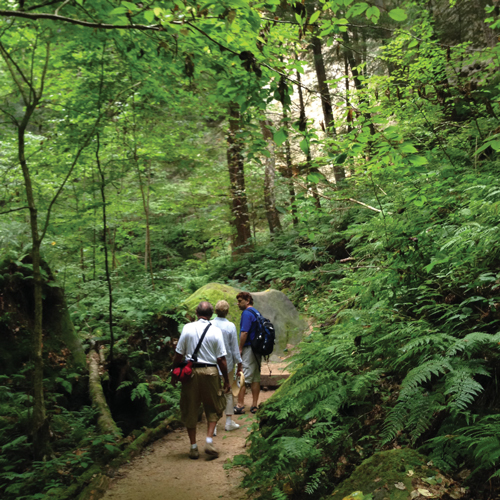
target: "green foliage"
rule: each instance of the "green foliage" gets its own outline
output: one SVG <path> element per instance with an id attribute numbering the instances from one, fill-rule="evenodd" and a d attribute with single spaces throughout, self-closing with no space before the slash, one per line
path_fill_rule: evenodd
<path id="1" fill-rule="evenodd" d="M 19 157 L 27 158 L 40 225 L 51 210 L 42 250 L 66 292 L 72 318 L 87 348 L 110 345 L 109 327 L 113 322 L 115 355 L 129 359 L 132 377 L 119 388 L 147 407 L 150 423 L 177 411 L 179 392 L 164 381 L 178 329 L 186 319 L 176 308 L 183 299 L 210 280 L 224 281 L 249 290 L 278 287 L 318 323 L 289 363 L 293 375 L 260 410 L 261 427 L 252 432 L 250 453 L 234 460 L 249 469 L 244 482 L 252 492 L 275 499 L 324 496 L 363 459 L 380 446 L 421 446 L 447 471 L 470 466 L 476 475 L 491 476 L 498 464 L 496 367 L 499 355 L 499 231 L 498 46 L 494 30 L 499 24 L 494 7 L 488 7 L 488 29 L 476 11 L 474 19 L 482 24 L 469 43 L 449 42 L 446 25 L 420 2 L 388 2 L 385 10 L 360 1 L 326 0 L 317 5 L 281 2 L 255 3 L 238 0 L 200 5 L 193 2 L 87 2 L 61 4 L 68 18 L 120 27 L 88 34 L 84 26 L 30 18 L 29 11 L 48 13 L 53 6 L 45 4 L 2 21 L 1 111 L 8 121 L 0 123 L 1 210 L 0 241 L 3 253 L 15 253 L 18 269 L 29 271 L 30 231 L 26 223 L 26 172 L 19 168 Z M 51 461 L 30 463 L 28 433 L 33 404 L 27 381 L 32 366 L 25 366 L 0 389 L 1 494 L 7 498 L 39 497 L 89 466 L 99 452 L 117 453 L 115 443 L 93 431 L 95 416 L 82 400 L 72 409 L 68 399 L 75 397 L 77 375 L 62 370 L 45 381 L 51 428 L 59 437 Z M 292 116 L 290 79 L 304 72 L 309 34 L 338 49 L 337 60 L 348 72 L 335 80 L 335 135 L 314 130 L 312 120 Z M 253 250 L 235 260 L 227 252 L 235 229 L 227 191 L 234 186 L 225 169 L 227 116 L 230 106 L 241 112 L 243 151 Z M 294 156 L 276 177 L 277 203 L 286 231 L 271 238 L 263 231 L 262 156 L 271 157 L 257 123 L 265 113 L 284 116 L 271 128 L 278 160 Z M 22 156 L 16 134 L 30 77 L 43 98 L 28 127 Z M 337 186 L 331 183 L 332 164 L 351 174 Z M 10 329 L 10 317 L 1 314 L 0 333 Z M 113 319 L 108 310 L 108 283 L 113 293 Z M 11 1 L 0 0 L 1 9 L 12 10 Z M 380 30 L 365 26 L 367 22 L 383 24 Z M 450 16 L 461 16 L 451 1 Z M 105 275 L 105 253 L 112 272 Z M 99 214 L 106 207 L 106 225 Z"/>

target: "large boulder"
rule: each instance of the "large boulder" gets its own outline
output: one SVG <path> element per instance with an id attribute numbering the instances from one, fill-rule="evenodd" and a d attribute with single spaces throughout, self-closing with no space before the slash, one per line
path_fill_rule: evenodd
<path id="1" fill-rule="evenodd" d="M 276 331 L 276 347 L 271 358 L 278 358 L 286 353 L 287 346 L 298 344 L 307 328 L 307 321 L 301 317 L 293 304 L 283 292 L 270 289 L 263 292 L 251 292 L 255 307 L 261 314 L 272 322 Z M 237 305 L 236 295 L 242 290 L 225 284 L 211 283 L 201 288 L 188 298 L 183 304 L 187 311 L 187 317 L 191 320 L 195 320 L 195 309 L 200 301 L 206 300 L 215 305 L 220 300 L 226 300 L 230 307 L 227 318 L 235 324 L 239 334 L 241 313 Z"/>
<path id="2" fill-rule="evenodd" d="M 0 261 L 0 373 L 13 374 L 30 359 L 32 354 L 32 333 L 34 322 L 33 283 L 29 255 L 20 262 L 10 258 Z M 59 368 L 67 363 L 74 368 L 86 369 L 86 357 L 79 338 L 72 323 L 68 310 L 63 289 L 58 286 L 47 264 L 42 261 L 42 267 L 48 277 L 43 286 L 43 333 L 45 364 L 45 370 L 49 372 L 51 366 Z"/>

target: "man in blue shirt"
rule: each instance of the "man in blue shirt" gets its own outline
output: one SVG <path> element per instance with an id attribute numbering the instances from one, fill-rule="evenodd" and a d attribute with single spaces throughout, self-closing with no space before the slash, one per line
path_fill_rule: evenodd
<path id="1" fill-rule="evenodd" d="M 254 338 L 257 326 L 255 313 L 259 314 L 257 310 L 253 307 L 253 299 L 250 293 L 246 292 L 240 292 L 237 296 L 238 306 L 242 312 L 240 326 L 240 339 L 239 348 L 243 364 L 243 371 L 246 383 L 250 384 L 253 402 L 249 412 L 256 413 L 258 406 L 258 400 L 260 392 L 260 376 L 261 356 L 254 353 L 251 346 L 251 342 Z M 246 390 L 246 386 L 242 386 L 238 395 L 238 403 L 234 410 L 236 414 L 244 414 L 244 398 Z"/>

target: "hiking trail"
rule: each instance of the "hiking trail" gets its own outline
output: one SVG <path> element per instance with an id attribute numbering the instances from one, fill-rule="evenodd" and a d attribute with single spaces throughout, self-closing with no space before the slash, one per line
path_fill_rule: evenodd
<path id="1" fill-rule="evenodd" d="M 198 460 L 191 460 L 188 456 L 190 446 L 188 436 L 184 427 L 172 431 L 163 438 L 149 445 L 141 455 L 119 469 L 115 475 L 103 499 L 108 500 L 239 500 L 246 498 L 244 490 L 239 487 L 244 472 L 237 469 L 224 469 L 224 464 L 236 455 L 245 453 L 246 440 L 249 434 L 248 429 L 256 417 L 248 412 L 252 403 L 251 394 L 248 389 L 245 398 L 245 415 L 233 415 L 233 420 L 240 425 L 239 429 L 229 432 L 224 431 L 225 415 L 219 422 L 217 428 L 218 433 L 213 441 L 219 452 L 219 458 L 213 459 L 204 453 L 204 448 L 206 433 L 206 421 L 204 415 L 197 427 L 197 440 L 200 456 Z M 260 403 L 268 399 L 274 393 L 272 389 L 260 393 Z M 270 373 L 263 366 L 262 374 Z M 273 366 L 273 374 L 278 372 Z"/>

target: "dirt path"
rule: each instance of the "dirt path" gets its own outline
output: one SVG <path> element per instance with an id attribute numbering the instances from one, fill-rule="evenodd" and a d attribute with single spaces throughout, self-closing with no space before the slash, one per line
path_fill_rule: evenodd
<path id="1" fill-rule="evenodd" d="M 234 469 L 224 470 L 223 465 L 228 459 L 245 452 L 245 441 L 249 433 L 247 429 L 255 416 L 247 413 L 252 403 L 248 390 L 245 400 L 247 414 L 233 417 L 240 427 L 237 431 L 224 432 L 225 417 L 218 422 L 218 434 L 213 440 L 220 454 L 218 459 L 212 460 L 203 452 L 206 433 L 206 423 L 204 418 L 198 425 L 197 439 L 201 457 L 197 460 L 188 459 L 189 443 L 187 434 L 184 428 L 173 431 L 162 439 L 154 443 L 139 457 L 120 469 L 103 499 L 110 500 L 237 500 L 245 497 L 243 490 L 239 488 L 242 472 Z M 261 392 L 260 402 L 268 399 L 273 391 Z"/>

